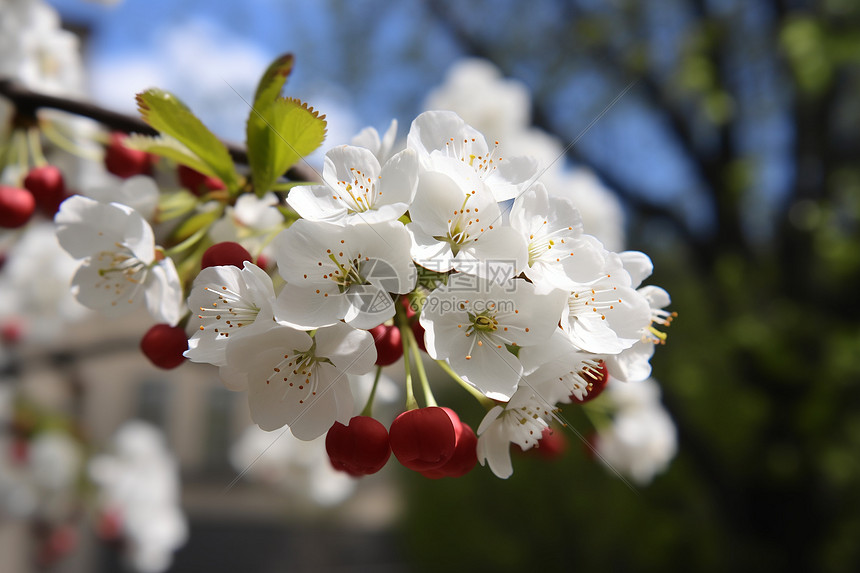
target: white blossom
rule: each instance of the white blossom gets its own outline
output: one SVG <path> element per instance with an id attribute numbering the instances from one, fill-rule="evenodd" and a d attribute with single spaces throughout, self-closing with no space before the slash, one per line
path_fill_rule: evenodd
<path id="1" fill-rule="evenodd" d="M 371 151 L 362 147 L 344 145 L 333 148 L 326 153 L 321 185 L 300 186 L 291 190 L 287 200 L 288 204 L 305 219 L 343 224 L 356 223 L 371 223 L 396 220 L 406 212 L 415 194 L 418 174 L 417 156 L 412 150 L 401 151 L 382 164 Z"/>
<path id="2" fill-rule="evenodd" d="M 409 240 L 407 232 L 401 223 L 393 221 L 343 226 L 300 219 L 275 238 L 274 247 L 280 273 L 287 282 L 278 297 L 276 312 L 279 318 L 296 328 L 309 329 L 334 324 L 342 319 L 355 328 L 373 328 L 395 315 L 394 303 L 389 293 L 404 294 L 410 292 L 415 285 L 417 277 L 409 252 Z"/>
<path id="3" fill-rule="evenodd" d="M 218 366 L 226 365 L 225 349 L 228 341 L 259 330 L 271 328 L 274 320 L 273 307 L 275 295 L 271 277 L 254 264 L 245 261 L 243 270 L 231 265 L 208 267 L 202 270 L 195 279 L 188 298 L 188 306 L 192 314 L 189 326 L 193 332 L 184 355 L 191 361 L 208 363 Z"/>
<path id="4" fill-rule="evenodd" d="M 533 284 L 520 280 L 514 280 L 501 284 L 459 274 L 450 277 L 447 285 L 441 286 L 428 295 L 420 316 L 420 321 L 425 330 L 425 342 L 428 354 L 435 359 L 448 361 L 453 369 L 467 382 L 491 398 L 507 401 L 516 390 L 523 368 L 517 356 L 508 348 L 525 347 L 545 343 L 557 328 L 558 320 L 564 304 L 565 292 L 557 290 L 544 294 L 536 294 Z"/>
<path id="5" fill-rule="evenodd" d="M 110 314 L 123 314 L 137 307 L 145 300 L 147 308 L 155 320 L 173 325 L 179 321 L 183 304 L 182 288 L 172 258 L 157 255 L 152 229 L 141 215 L 128 206 L 115 203 L 106 204 L 81 196 L 74 196 L 63 202 L 55 219 L 59 244 L 71 255 L 82 262 L 72 280 L 72 290 L 79 302 L 85 306 Z"/>
<path id="6" fill-rule="evenodd" d="M 304 440 L 312 440 L 324 434 L 336 420 L 346 425 L 353 414 L 353 400 L 348 375 L 368 373 L 373 367 L 377 356 L 372 335 L 366 331 L 354 329 L 342 323 L 315 330 L 314 335 L 285 326 L 277 325 L 268 330 L 231 340 L 226 347 L 227 366 L 221 368 L 221 376 L 230 389 L 247 389 L 251 418 L 262 429 L 270 431 L 287 425 L 295 437 Z"/>

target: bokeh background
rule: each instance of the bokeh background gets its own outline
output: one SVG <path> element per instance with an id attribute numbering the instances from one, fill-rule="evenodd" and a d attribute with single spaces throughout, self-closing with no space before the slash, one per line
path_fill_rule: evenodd
<path id="1" fill-rule="evenodd" d="M 399 120 L 402 134 L 455 63 L 466 57 L 481 57 L 529 87 L 531 123 L 565 143 L 568 162 L 590 168 L 624 205 L 626 248 L 648 252 L 656 266 L 651 282 L 669 290 L 679 316 L 652 362 L 665 405 L 677 425 L 678 453 L 668 470 L 648 485 L 628 486 L 597 463 L 571 432 L 566 456 L 550 462 L 534 456 L 518 456 L 513 477 L 500 481 L 481 467 L 462 479 L 430 481 L 390 465 L 383 487 L 397 488 L 396 500 L 380 495 L 352 508 L 346 521 L 337 508 L 318 511 L 289 502 L 272 511 L 245 486 L 222 493 L 236 472 L 217 460 L 188 475 L 191 538 L 175 557 L 174 571 L 513 571 L 534 570 L 857 571 L 860 563 L 860 265 L 860 5 L 851 0 L 676 0 L 402 1 L 346 0 L 217 2 L 198 0 L 126 0 L 110 7 L 73 0 L 52 0 L 66 25 L 84 38 L 88 88 L 96 103 L 133 113 L 133 94 L 153 85 L 175 92 L 220 136 L 242 143 L 247 107 L 235 92 L 250 95 L 267 62 L 285 51 L 295 54 L 298 62 L 286 90 L 329 116 L 329 143 L 345 142 L 365 124 L 384 131 L 392 117 Z M 107 572 L 120 567 L 115 557 L 99 552 L 93 562 Z M 574 409 L 565 410 L 572 426 L 587 433 L 589 421 Z"/>

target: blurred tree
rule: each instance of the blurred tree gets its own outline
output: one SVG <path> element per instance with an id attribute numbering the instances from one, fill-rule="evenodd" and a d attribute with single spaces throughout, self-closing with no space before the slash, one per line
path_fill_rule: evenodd
<path id="1" fill-rule="evenodd" d="M 636 495 L 575 451 L 556 465 L 521 458 L 509 483 L 498 482 L 482 471 L 453 483 L 412 481 L 410 524 L 417 552 L 429 570 L 458 555 L 458 568 L 501 571 L 540 566 L 587 570 L 783 570 L 856 571 L 860 565 L 860 342 L 860 305 L 850 303 L 860 288 L 860 26 L 860 4 L 846 0 L 801 1 L 673 0 L 599 2 L 576 0 L 534 3 L 432 0 L 425 5 L 466 53 L 487 58 L 530 85 L 535 95 L 534 122 L 569 143 L 632 81 L 634 86 L 568 154 L 593 168 L 630 206 L 630 247 L 648 252 L 655 261 L 654 283 L 666 287 L 680 316 L 670 331 L 669 348 L 655 358 L 655 372 L 679 429 L 681 452 L 669 472 Z M 571 408 L 575 428 L 587 426 Z"/>

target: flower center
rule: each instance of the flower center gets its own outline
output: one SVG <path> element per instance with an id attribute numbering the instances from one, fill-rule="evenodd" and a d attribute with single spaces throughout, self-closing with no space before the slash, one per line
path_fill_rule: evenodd
<path id="1" fill-rule="evenodd" d="M 446 236 L 434 236 L 435 239 L 441 241 L 449 243 L 453 252 L 455 256 L 461 247 L 470 240 L 477 241 L 479 237 L 473 237 L 473 235 L 484 232 L 485 228 L 480 225 L 480 220 L 477 207 L 473 208 L 467 207 L 468 201 L 476 193 L 473 191 L 467 195 L 459 209 L 453 211 L 452 217 L 447 220 L 448 228 L 448 232 Z M 489 229 L 494 228 L 490 224 Z"/>
<path id="2" fill-rule="evenodd" d="M 505 411 L 505 424 L 512 442 L 517 444 L 523 449 L 527 449 L 537 444 L 541 437 L 544 428 L 548 427 L 548 420 L 553 414 L 553 409 L 537 397 L 533 397 L 520 407 Z"/>
<path id="3" fill-rule="evenodd" d="M 614 305 L 623 301 L 619 298 L 614 298 L 617 287 L 610 288 L 593 288 L 576 291 L 572 291 L 568 301 L 569 313 L 571 317 L 578 318 L 583 318 L 589 315 L 589 313 L 597 315 L 605 321 L 607 312 L 614 309 Z"/>
<path id="4" fill-rule="evenodd" d="M 457 159 L 473 168 L 482 180 L 488 177 L 497 168 L 497 164 L 503 160 L 501 157 L 494 157 L 499 146 L 499 142 L 495 141 L 492 149 L 485 154 L 474 154 L 474 150 L 476 138 L 464 138 L 461 143 L 453 138 L 449 138 L 445 143 L 445 147 L 446 155 Z"/>
<path id="5" fill-rule="evenodd" d="M 534 233 L 529 236 L 528 250 L 529 258 L 528 266 L 532 266 L 538 259 L 545 258 L 549 263 L 553 257 L 557 263 L 564 257 L 573 255 L 572 252 L 566 251 L 559 253 L 548 253 L 555 247 L 557 252 L 559 247 L 565 243 L 565 235 L 574 229 L 569 227 L 551 232 L 545 232 L 547 222 L 545 219 L 540 228 Z"/>
<path id="6" fill-rule="evenodd" d="M 351 213 L 360 213 L 371 209 L 378 196 L 382 195 L 382 191 L 376 191 L 376 183 L 359 169 L 353 167 L 349 168 L 352 176 L 352 181 L 338 181 L 339 194 L 334 196 L 334 198 L 343 202 Z M 377 180 L 382 178 L 378 175 Z"/>
<path id="7" fill-rule="evenodd" d="M 353 285 L 362 285 L 369 283 L 361 274 L 361 256 L 360 252 L 355 258 L 347 259 L 342 263 L 335 254 L 330 252 L 329 255 L 330 260 L 336 265 L 337 269 L 330 274 L 329 278 L 337 284 L 340 292 L 345 292 Z M 344 255 L 341 251 L 340 256 Z"/>
<path id="8" fill-rule="evenodd" d="M 651 323 L 647 328 L 643 340 L 657 344 L 665 344 L 668 334 L 658 329 L 655 324 L 668 328 L 676 316 L 677 318 L 677 312 L 671 312 L 661 309 L 652 309 L 651 316 Z"/>
<path id="9" fill-rule="evenodd" d="M 282 402 L 292 392 L 298 396 L 298 403 L 303 404 L 312 397 L 317 395 L 319 383 L 317 366 L 322 363 L 332 364 L 331 359 L 315 356 L 316 344 L 315 338 L 310 348 L 304 351 L 294 350 L 290 353 L 284 355 L 283 359 L 273 368 L 272 373 L 266 381 L 267 386 L 273 381 L 285 383 L 284 393 L 281 398 Z"/>
<path id="10" fill-rule="evenodd" d="M 100 278 L 94 286 L 98 289 L 103 289 L 108 295 L 112 294 L 116 299 L 111 302 L 112 307 L 117 305 L 120 298 L 125 298 L 129 304 L 133 302 L 139 290 L 145 282 L 148 274 L 149 266 L 133 255 L 127 247 L 117 242 L 118 251 L 102 251 L 96 255 L 95 262 L 98 266 L 98 274 Z"/>
<path id="11" fill-rule="evenodd" d="M 245 299 L 238 293 L 231 290 L 226 286 L 215 288 L 207 286 L 205 290 L 213 295 L 216 299 L 211 303 L 211 307 L 199 307 L 200 313 L 198 317 L 204 323 L 199 327 L 201 331 L 211 328 L 215 332 L 217 337 L 228 337 L 232 329 L 237 329 L 254 322 L 261 310 L 254 303 Z"/>

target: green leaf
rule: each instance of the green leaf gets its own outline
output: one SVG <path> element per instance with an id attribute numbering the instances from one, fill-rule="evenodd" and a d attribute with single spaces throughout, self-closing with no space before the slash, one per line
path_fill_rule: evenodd
<path id="1" fill-rule="evenodd" d="M 165 157 L 195 170 L 208 176 L 216 176 L 215 172 L 205 163 L 184 145 L 174 138 L 165 135 L 155 136 L 150 136 L 139 134 L 132 134 L 122 143 L 127 147 Z"/>
<path id="2" fill-rule="evenodd" d="M 247 136 L 248 154 L 255 190 L 261 196 L 272 187 L 277 179 L 291 166 L 318 148 L 325 138 L 326 132 L 325 116 L 321 116 L 310 107 L 295 98 L 279 98 L 252 111 L 247 124 Z"/>
<path id="3" fill-rule="evenodd" d="M 294 57 L 290 54 L 284 54 L 272 62 L 264 73 L 257 87 L 254 98 L 254 109 L 265 107 L 280 96 L 282 88 L 291 72 L 294 62 Z"/>
<path id="4" fill-rule="evenodd" d="M 176 243 L 184 241 L 202 230 L 205 232 L 215 221 L 219 219 L 223 211 L 222 206 L 215 209 L 198 213 L 190 217 L 181 223 L 174 231 L 171 236 L 171 242 Z"/>
<path id="5" fill-rule="evenodd" d="M 139 112 L 143 119 L 155 129 L 174 138 L 184 145 L 206 165 L 210 168 L 208 171 L 218 177 L 231 189 L 237 188 L 239 184 L 235 167 L 226 147 L 191 111 L 188 107 L 172 94 L 156 88 L 152 88 L 136 95 Z"/>

